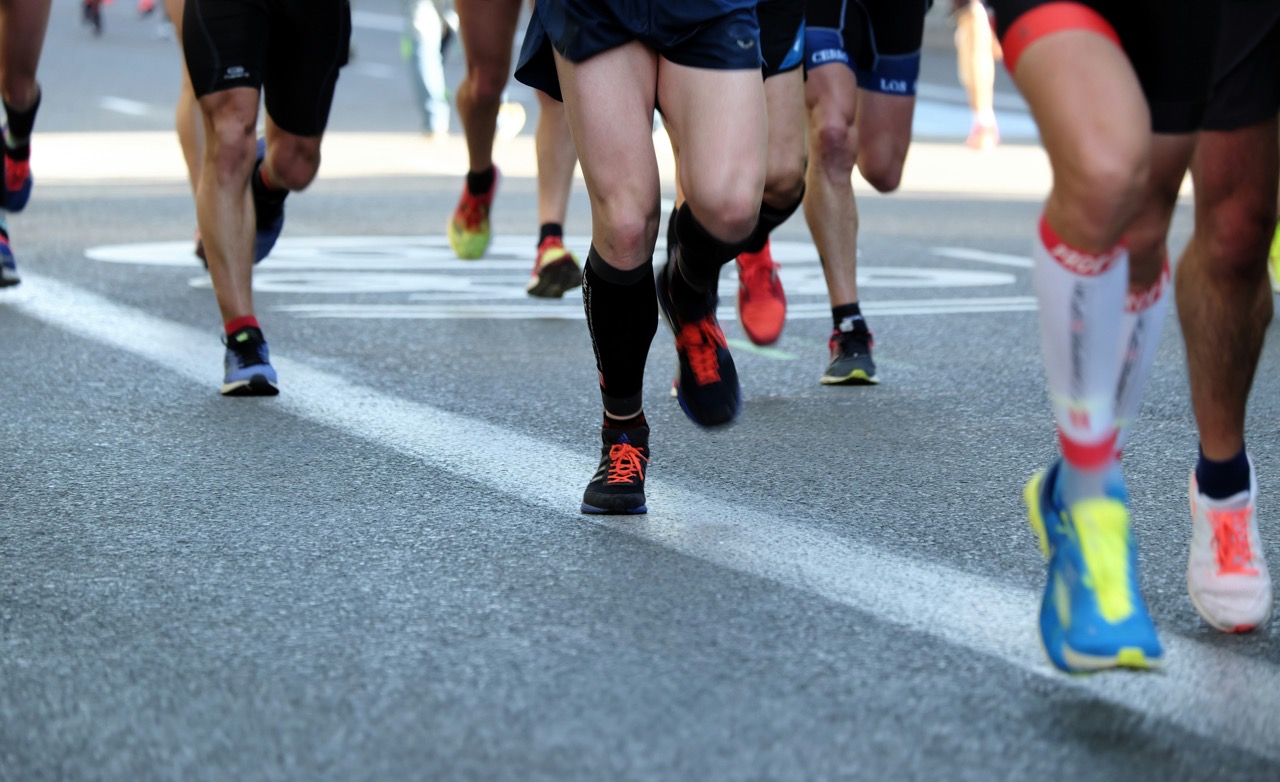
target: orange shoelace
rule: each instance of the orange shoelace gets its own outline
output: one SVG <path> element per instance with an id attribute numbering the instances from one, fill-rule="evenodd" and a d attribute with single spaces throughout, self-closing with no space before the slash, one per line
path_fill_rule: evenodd
<path id="1" fill-rule="evenodd" d="M 1208 519 L 1213 528 L 1219 571 L 1223 574 L 1257 575 L 1257 570 L 1251 565 L 1252 555 L 1248 525 L 1250 508 L 1213 511 L 1208 512 Z"/>
<path id="2" fill-rule="evenodd" d="M 766 261 L 758 263 L 745 264 L 740 273 L 740 278 L 748 298 L 753 293 L 764 290 L 768 290 L 776 295 L 777 286 L 776 265 Z"/>
<path id="3" fill-rule="evenodd" d="M 685 352 L 698 385 L 706 385 L 720 380 L 719 364 L 716 353 L 718 348 L 727 348 L 727 339 L 712 317 L 709 316 L 683 326 L 677 338 L 677 348 Z"/>
<path id="4" fill-rule="evenodd" d="M 609 453 L 610 465 L 607 481 L 608 485 L 631 483 L 637 478 L 644 479 L 644 464 L 648 460 L 639 449 L 629 443 L 616 443 L 611 446 Z"/>

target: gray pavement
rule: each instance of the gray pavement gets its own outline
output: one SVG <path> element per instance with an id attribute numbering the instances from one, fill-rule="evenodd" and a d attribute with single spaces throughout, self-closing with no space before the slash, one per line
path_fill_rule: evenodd
<path id="1" fill-rule="evenodd" d="M 28 211 L 9 219 L 24 285 L 0 294 L 0 331 L 7 345 L 0 467 L 0 780 L 349 780 L 1276 779 L 1280 773 L 1280 655 L 1274 625 L 1249 636 L 1220 636 L 1201 623 L 1185 595 L 1186 483 L 1195 448 L 1176 318 L 1170 316 L 1142 422 L 1126 458 L 1145 594 L 1170 653 L 1164 673 L 1062 677 L 1043 661 L 1033 629 L 1044 568 L 1019 506 L 1022 482 L 1054 455 L 1026 254 L 1048 174 L 1029 137 L 982 157 L 961 147 L 968 121 L 943 42 L 928 49 L 920 113 L 928 116 L 900 195 L 862 198 L 861 277 L 884 384 L 874 388 L 820 387 L 829 321 L 817 259 L 799 217 L 776 234 L 792 317 L 774 350 L 749 349 L 727 299 L 722 312 L 744 383 L 744 416 L 726 430 L 698 431 L 667 396 L 674 356 L 665 330 L 654 340 L 646 387 L 653 438 L 649 515 L 625 520 L 582 517 L 576 505 L 598 457 L 598 401 L 580 297 L 544 303 L 523 296 L 537 226 L 527 130 L 497 150 L 507 176 L 494 213 L 497 242 L 482 262 L 454 261 L 441 234 L 461 183 L 460 142 L 422 140 L 399 55 L 394 0 L 358 2 L 357 65 L 342 78 L 319 181 L 289 201 L 284 241 L 257 272 L 257 302 L 284 388 L 278 399 L 222 400 L 217 316 L 206 278 L 190 251 L 195 216 L 170 128 L 178 53 L 123 1 L 108 8 L 106 35 L 95 41 L 78 23 L 75 2 L 57 0 L 41 75 L 46 92 L 35 145 L 36 191 Z M 1279 396 L 1274 339 L 1265 355 L 1248 421 L 1271 560 L 1276 550 Z M 580 185 L 571 200 L 570 247 L 585 252 L 590 214 Z M 1027 120 L 1015 95 L 1004 93 L 1011 128 Z M 1189 207 L 1175 221 L 1173 249 L 1187 239 Z"/>

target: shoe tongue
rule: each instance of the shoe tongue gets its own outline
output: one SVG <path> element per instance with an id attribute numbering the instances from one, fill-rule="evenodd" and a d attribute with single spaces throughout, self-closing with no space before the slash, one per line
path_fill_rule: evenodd
<path id="1" fill-rule="evenodd" d="M 263 341 L 263 336 L 261 330 L 255 327 L 247 326 L 238 330 L 229 337 L 229 342 L 239 345 L 245 345 Z"/>

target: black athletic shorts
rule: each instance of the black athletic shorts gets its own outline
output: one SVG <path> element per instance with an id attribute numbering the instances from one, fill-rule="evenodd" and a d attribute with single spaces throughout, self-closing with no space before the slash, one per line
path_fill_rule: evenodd
<path id="1" fill-rule="evenodd" d="M 530 20 L 515 75 L 522 82 L 561 100 L 552 48 L 570 62 L 579 62 L 636 40 L 671 62 L 688 67 L 722 70 L 761 69 L 760 33 L 753 0 L 537 0 Z"/>
<path id="2" fill-rule="evenodd" d="M 279 127 L 298 136 L 320 136 L 326 127 L 339 70 L 348 61 L 351 26 L 349 0 L 186 0 L 182 35 L 186 62 L 196 97 L 236 87 L 249 87 L 263 91 L 267 113 Z"/>
<path id="3" fill-rule="evenodd" d="M 805 0 L 761 0 L 756 8 L 760 31 L 761 50 L 764 63 L 763 69 L 765 78 L 793 70 L 803 65 L 805 32 Z"/>
<path id="4" fill-rule="evenodd" d="M 1222 0 L 1222 17 L 1212 91 L 1203 126 L 1207 130 L 1236 130 L 1275 116 L 1280 112 L 1280 4 L 1274 0 Z"/>
<path id="5" fill-rule="evenodd" d="M 807 71 L 838 62 L 853 70 L 859 88 L 892 95 L 914 96 L 919 73 L 925 16 L 933 0 L 808 0 L 806 10 L 806 43 L 805 64 Z"/>
<path id="6" fill-rule="evenodd" d="M 1083 6 L 1094 11 L 1110 24 L 1132 64 L 1150 108 L 1153 131 L 1160 133 L 1186 133 L 1196 131 L 1203 121 L 1208 100 L 1219 12 L 1219 0 L 1079 0 L 1072 3 L 1057 3 L 1057 8 L 1064 6 Z M 1006 40 L 1010 28 L 1022 16 L 1041 7 L 1054 5 L 1052 0 L 991 0 L 996 16 L 997 32 L 1005 49 L 1006 63 L 1012 68 L 1021 47 L 1019 42 Z"/>

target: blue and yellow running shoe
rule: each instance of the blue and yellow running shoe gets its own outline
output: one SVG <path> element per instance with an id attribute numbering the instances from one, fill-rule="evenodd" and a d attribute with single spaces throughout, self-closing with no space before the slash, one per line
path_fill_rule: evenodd
<path id="1" fill-rule="evenodd" d="M 1049 566 L 1039 619 L 1040 636 L 1046 655 L 1056 668 L 1073 674 L 1120 667 L 1145 669 L 1159 667 L 1164 652 L 1140 594 L 1137 578 L 1137 553 L 1129 528 L 1129 518 L 1123 486 L 1111 485 L 1106 497 L 1084 500 L 1065 508 L 1056 494 L 1056 481 L 1059 462 L 1032 477 L 1024 491 L 1031 526 L 1035 530 Z"/>

